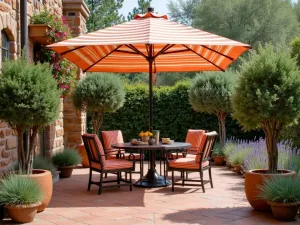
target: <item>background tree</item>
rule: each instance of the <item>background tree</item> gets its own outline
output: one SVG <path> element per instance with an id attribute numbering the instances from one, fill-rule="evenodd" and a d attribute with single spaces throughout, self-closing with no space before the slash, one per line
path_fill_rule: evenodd
<path id="1" fill-rule="evenodd" d="M 123 84 L 121 80 L 116 76 L 109 74 L 94 73 L 86 76 L 83 80 L 79 81 L 73 92 L 73 103 L 76 109 L 88 112 L 91 116 L 93 128 L 93 133 L 97 134 L 103 122 L 103 116 L 105 112 L 113 112 L 117 110 L 124 105 L 125 97 L 125 93 Z"/>
<path id="2" fill-rule="evenodd" d="M 199 4 L 200 0 L 170 0 L 167 5 L 171 19 L 180 23 L 188 25 L 192 25 L 193 23 L 194 16 L 195 12 L 195 8 L 198 2 Z"/>
<path id="3" fill-rule="evenodd" d="M 221 148 L 223 147 L 226 138 L 226 134 L 225 121 L 227 115 L 232 112 L 231 99 L 234 89 L 234 81 L 235 76 L 230 72 L 210 72 L 198 75 L 192 82 L 189 92 L 189 101 L 193 108 L 193 109 L 197 111 L 216 115 L 218 119 L 219 125 L 219 135 Z"/>
<path id="4" fill-rule="evenodd" d="M 277 144 L 280 132 L 284 127 L 294 123 L 300 117 L 300 74 L 296 65 L 296 61 L 292 59 L 288 52 L 282 49 L 276 50 L 269 44 L 264 48 L 259 46 L 258 51 L 251 52 L 249 61 L 244 61 L 242 67 L 237 87 L 233 96 L 233 107 L 234 111 L 233 116 L 242 125 L 245 130 L 257 129 L 262 128 L 265 134 L 266 140 L 266 144 L 268 155 L 268 164 L 269 172 L 273 173 L 277 173 L 278 161 L 278 151 Z"/>
<path id="5" fill-rule="evenodd" d="M 21 58 L 11 61 L 7 61 L 2 64 L 2 73 L 0 77 L 0 120 L 7 122 L 9 126 L 17 131 L 18 141 L 18 157 L 19 169 L 28 174 L 32 172 L 32 165 L 35 140 L 39 129 L 53 122 L 59 115 L 60 98 L 61 93 L 57 88 L 57 83 L 52 76 L 52 71 L 48 64 L 29 64 L 25 58 Z M 28 130 L 29 136 L 29 145 L 27 150 L 24 149 L 23 136 L 25 130 Z"/>
<path id="6" fill-rule="evenodd" d="M 124 17 L 121 15 L 119 15 L 119 10 L 122 8 L 124 0 L 85 0 L 88 7 L 91 13 L 87 21 L 87 28 L 88 32 L 90 32 L 108 27 L 118 24 L 124 21 Z"/>
<path id="7" fill-rule="evenodd" d="M 138 0 L 138 7 L 134 7 L 132 11 L 133 12 L 129 12 L 127 18 L 128 21 L 132 20 L 136 14 L 143 14 L 147 12 L 147 8 L 151 6 L 150 5 L 152 1 L 153 0 Z"/>

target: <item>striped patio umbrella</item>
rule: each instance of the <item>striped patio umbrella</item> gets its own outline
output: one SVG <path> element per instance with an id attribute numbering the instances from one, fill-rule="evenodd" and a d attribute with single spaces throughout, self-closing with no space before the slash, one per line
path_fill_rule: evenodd
<path id="1" fill-rule="evenodd" d="M 93 32 L 70 39 L 49 45 L 50 49 L 56 51 L 86 72 L 120 72 L 124 73 L 139 72 L 149 72 L 149 128 L 152 132 L 153 126 L 152 112 L 153 106 L 152 79 L 153 73 L 162 72 L 210 71 L 223 71 L 243 53 L 252 46 L 200 30 L 168 20 L 167 16 L 153 13 L 153 8 L 149 8 L 148 13 L 135 15 L 133 20 L 111 27 Z"/>

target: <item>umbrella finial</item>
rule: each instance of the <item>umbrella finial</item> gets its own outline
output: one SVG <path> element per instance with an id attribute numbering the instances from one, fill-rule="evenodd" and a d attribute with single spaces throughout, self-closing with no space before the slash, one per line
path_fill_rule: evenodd
<path id="1" fill-rule="evenodd" d="M 154 8 L 152 7 L 148 7 L 148 10 L 147 8 L 148 13 L 154 12 Z"/>

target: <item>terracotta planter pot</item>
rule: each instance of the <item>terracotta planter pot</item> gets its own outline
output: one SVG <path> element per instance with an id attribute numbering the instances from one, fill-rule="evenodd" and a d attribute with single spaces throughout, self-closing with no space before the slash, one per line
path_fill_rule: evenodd
<path id="1" fill-rule="evenodd" d="M 88 168 L 89 166 L 89 162 L 88 158 L 84 145 L 79 145 L 78 148 L 77 147 L 79 154 L 80 152 L 81 158 L 82 158 L 81 163 L 83 167 Z"/>
<path id="2" fill-rule="evenodd" d="M 37 182 L 41 187 L 41 188 L 43 195 L 43 199 L 39 207 L 38 208 L 38 212 L 44 211 L 44 210 L 48 205 L 50 201 L 52 196 L 53 186 L 52 175 L 50 171 L 39 169 L 33 169 L 33 170 L 32 174 L 28 175 L 21 175 L 24 176 L 28 176 Z"/>
<path id="3" fill-rule="evenodd" d="M 224 158 L 226 157 L 222 156 L 213 156 L 213 158 L 215 165 L 220 166 L 221 166 L 225 165 L 225 161 Z"/>
<path id="4" fill-rule="evenodd" d="M 233 169 L 235 173 L 239 174 L 237 175 L 242 175 L 243 174 L 243 170 L 241 166 L 239 165 L 234 165 L 233 167 L 235 168 Z"/>
<path id="5" fill-rule="evenodd" d="M 142 142 L 148 142 L 148 141 L 150 137 L 148 136 L 144 136 L 146 137 L 142 137 Z"/>
<path id="6" fill-rule="evenodd" d="M 279 220 L 286 221 L 291 221 L 295 220 L 299 206 L 300 206 L 300 202 L 290 203 L 284 203 L 268 201 L 267 203 L 271 206 L 272 212 L 275 218 Z"/>
<path id="7" fill-rule="evenodd" d="M 6 206 L 9 215 L 12 220 L 19 223 L 27 223 L 32 222 L 34 218 L 41 203 L 36 203 L 38 204 L 24 205 L 10 205 Z"/>
<path id="8" fill-rule="evenodd" d="M 71 177 L 73 170 L 74 166 L 60 166 L 59 165 L 58 170 L 61 171 L 60 176 L 60 178 L 67 178 Z"/>
<path id="9" fill-rule="evenodd" d="M 271 208 L 267 203 L 267 202 L 263 200 L 258 198 L 259 191 L 258 187 L 263 184 L 264 180 L 274 176 L 288 176 L 295 177 L 296 175 L 297 174 L 293 171 L 287 170 L 277 170 L 280 172 L 277 174 L 268 174 L 267 170 L 260 169 L 262 170 L 251 170 L 246 173 L 245 178 L 245 193 L 248 201 L 254 210 L 267 212 L 271 212 Z"/>
<path id="10" fill-rule="evenodd" d="M 29 37 L 35 41 L 36 42 L 40 44 L 45 45 L 50 44 L 49 38 L 46 37 L 45 34 L 50 28 L 47 24 L 30 24 L 29 27 L 28 31 L 29 33 Z"/>

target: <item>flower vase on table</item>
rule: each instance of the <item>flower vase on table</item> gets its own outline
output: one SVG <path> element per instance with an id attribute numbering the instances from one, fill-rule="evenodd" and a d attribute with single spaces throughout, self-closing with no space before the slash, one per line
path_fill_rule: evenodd
<path id="1" fill-rule="evenodd" d="M 148 143 L 150 137 L 154 136 L 153 135 L 152 133 L 148 131 L 144 132 L 142 132 L 144 131 L 140 132 L 139 136 L 141 137 L 142 141 L 143 142 L 147 142 Z"/>

